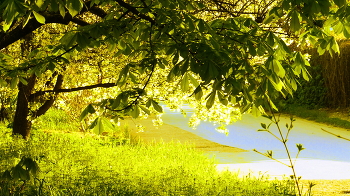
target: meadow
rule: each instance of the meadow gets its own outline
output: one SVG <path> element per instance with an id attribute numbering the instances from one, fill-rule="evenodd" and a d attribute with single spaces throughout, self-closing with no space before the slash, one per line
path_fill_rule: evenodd
<path id="1" fill-rule="evenodd" d="M 229 172 L 217 172 L 215 165 L 215 160 L 207 158 L 203 153 L 196 151 L 191 144 L 165 143 L 144 144 L 135 140 L 128 134 L 127 126 L 116 131 L 118 136 L 101 136 L 92 134 L 88 132 L 75 132 L 73 124 L 63 115 L 57 115 L 57 111 L 49 113 L 38 121 L 28 141 L 11 135 L 11 129 L 6 127 L 6 123 L 0 124 L 0 195 L 4 196 L 27 195 L 66 195 L 70 196 L 87 195 L 210 195 L 295 195 L 294 182 L 288 179 L 284 180 L 268 180 L 268 176 L 248 176 L 239 178 L 237 174 Z"/>

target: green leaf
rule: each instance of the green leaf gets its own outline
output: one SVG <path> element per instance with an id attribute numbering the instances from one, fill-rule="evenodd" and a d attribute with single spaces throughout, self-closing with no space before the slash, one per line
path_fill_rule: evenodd
<path id="1" fill-rule="evenodd" d="M 25 20 L 24 21 L 26 22 L 23 23 L 23 27 L 25 27 L 31 18 L 31 12 L 28 13 L 24 16 Z"/>
<path id="2" fill-rule="evenodd" d="M 89 113 L 92 114 L 96 112 L 93 106 L 91 105 L 93 104 L 89 104 L 83 111 L 80 116 L 79 119 L 79 121 L 81 121 L 86 118 L 86 117 Z"/>
<path id="3" fill-rule="evenodd" d="M 297 11 L 293 11 L 291 17 L 290 27 L 293 32 L 295 32 L 299 31 L 300 27 L 301 27 L 299 17 L 299 13 Z"/>
<path id="4" fill-rule="evenodd" d="M 198 30 L 202 33 L 205 31 L 205 27 L 204 20 L 200 19 L 197 26 Z"/>
<path id="5" fill-rule="evenodd" d="M 4 80 L 0 78 L 0 87 L 6 87 L 7 86 L 7 82 Z"/>
<path id="6" fill-rule="evenodd" d="M 130 110 L 130 114 L 133 118 L 137 118 L 140 114 L 140 111 L 138 105 L 134 105 L 131 111 Z"/>
<path id="7" fill-rule="evenodd" d="M 299 152 L 305 149 L 302 144 L 296 144 L 297 147 Z"/>
<path id="8" fill-rule="evenodd" d="M 267 129 L 267 127 L 265 123 L 261 123 L 261 127 L 264 129 Z"/>
<path id="9" fill-rule="evenodd" d="M 103 125 L 107 127 L 108 129 L 113 130 L 115 129 L 115 127 L 109 119 L 102 117 L 101 116 L 101 121 Z"/>
<path id="10" fill-rule="evenodd" d="M 65 7 L 61 4 L 59 4 L 59 11 L 62 17 L 64 18 L 66 13 Z"/>
<path id="11" fill-rule="evenodd" d="M 69 32 L 67 33 L 60 39 L 60 43 L 64 45 L 67 48 L 69 48 L 73 46 L 76 42 L 77 38 L 77 34 L 73 32 Z"/>
<path id="12" fill-rule="evenodd" d="M 41 8 L 41 7 L 44 3 L 44 0 L 36 0 L 36 2 L 35 2 L 38 7 Z"/>
<path id="13" fill-rule="evenodd" d="M 72 17 L 76 16 L 82 9 L 83 7 L 83 2 L 80 0 L 69 0 L 67 4 L 67 8 Z"/>
<path id="14" fill-rule="evenodd" d="M 190 31 L 194 31 L 195 29 L 195 25 L 193 20 L 186 14 L 184 14 L 185 21 L 187 24 L 188 30 Z M 167 1 L 169 0 L 165 0 Z"/>
<path id="15" fill-rule="evenodd" d="M 247 44 L 248 42 L 248 47 L 250 55 L 252 56 L 256 56 L 256 49 L 253 44 L 252 42 L 248 41 Z"/>
<path id="16" fill-rule="evenodd" d="M 146 107 L 149 108 L 150 107 L 152 103 L 152 99 L 148 99 L 148 101 L 146 103 Z"/>
<path id="17" fill-rule="evenodd" d="M 52 71 L 54 71 L 55 67 L 56 67 L 54 63 L 50 61 L 48 65 L 48 69 Z"/>
<path id="18" fill-rule="evenodd" d="M 17 77 L 15 77 L 11 79 L 10 87 L 11 89 L 15 89 L 16 88 L 19 81 L 19 78 Z"/>
<path id="19" fill-rule="evenodd" d="M 268 36 L 267 37 L 267 42 L 272 48 L 274 45 L 274 37 L 272 32 L 269 32 Z"/>
<path id="20" fill-rule="evenodd" d="M 45 24 L 45 17 L 44 17 L 40 14 L 34 11 L 33 12 L 33 13 L 37 21 L 42 24 Z"/>
<path id="21" fill-rule="evenodd" d="M 147 114 L 150 115 L 151 114 L 149 109 L 148 109 L 145 107 L 141 105 L 138 106 Z"/>
<path id="22" fill-rule="evenodd" d="M 199 101 L 199 99 L 200 101 L 203 95 L 203 92 L 200 85 L 198 85 L 194 92 L 195 96 L 195 99 Z"/>
<path id="23" fill-rule="evenodd" d="M 198 80 L 194 78 L 191 74 L 187 74 L 192 84 L 196 87 L 200 86 L 199 85 L 198 81 L 196 81 Z"/>
<path id="24" fill-rule="evenodd" d="M 252 105 L 252 103 L 246 103 L 248 104 L 244 104 L 242 105 L 240 111 L 241 109 L 241 113 L 243 113 L 247 111 L 249 110 L 247 109 L 250 109 Z"/>
<path id="25" fill-rule="evenodd" d="M 159 102 L 157 102 L 152 99 L 152 105 L 153 107 L 157 112 L 162 113 L 163 112 L 163 108 L 157 103 Z"/>
<path id="26" fill-rule="evenodd" d="M 22 84 L 27 85 L 28 83 L 23 77 L 19 77 L 19 80 Z"/>
<path id="27" fill-rule="evenodd" d="M 259 109 L 258 110 L 258 106 L 257 108 L 254 104 L 252 107 L 252 111 L 251 112 L 254 117 L 258 117 L 261 116 L 261 113 Z"/>
<path id="28" fill-rule="evenodd" d="M 103 117 L 97 117 L 94 122 L 93 122 L 89 128 L 89 129 L 93 129 L 93 132 L 98 135 L 101 135 L 104 131 L 105 130 L 104 125 L 101 119 Z"/>
<path id="29" fill-rule="evenodd" d="M 346 4 L 346 0 L 333 0 L 334 2 L 339 8 L 344 6 Z"/>
<path id="30" fill-rule="evenodd" d="M 334 37 L 332 37 L 331 41 L 330 45 L 331 43 L 331 48 L 334 52 L 339 53 L 340 53 L 339 46 L 337 42 Z"/>
<path id="31" fill-rule="evenodd" d="M 189 80 L 187 74 L 188 73 L 185 73 L 182 79 L 181 84 L 181 88 L 183 92 L 186 92 L 188 90 L 189 86 Z"/>
<path id="32" fill-rule="evenodd" d="M 285 71 L 281 64 L 278 60 L 274 59 L 273 58 L 272 64 L 273 62 L 273 69 L 274 71 L 279 77 L 284 78 L 285 74 Z"/>
<path id="33" fill-rule="evenodd" d="M 273 151 L 269 150 L 268 150 L 266 154 L 266 156 L 272 158 L 273 156 Z"/>
<path id="34" fill-rule="evenodd" d="M 294 91 L 298 90 L 297 89 L 297 84 L 294 78 L 292 79 L 291 80 L 291 84 Z"/>
<path id="35" fill-rule="evenodd" d="M 226 98 L 221 90 L 218 90 L 217 92 L 218 98 L 221 104 L 225 105 L 225 107 L 228 103 L 228 102 L 227 98 Z"/>
<path id="36" fill-rule="evenodd" d="M 216 91 L 212 91 L 214 92 L 211 92 L 207 98 L 206 106 L 208 110 L 209 109 L 213 106 L 215 99 L 216 95 Z"/>
<path id="37" fill-rule="evenodd" d="M 77 35 L 77 39 L 76 40 L 79 45 L 81 48 L 85 48 L 87 47 L 89 43 L 89 39 L 83 34 L 82 33 L 78 33 Z"/>

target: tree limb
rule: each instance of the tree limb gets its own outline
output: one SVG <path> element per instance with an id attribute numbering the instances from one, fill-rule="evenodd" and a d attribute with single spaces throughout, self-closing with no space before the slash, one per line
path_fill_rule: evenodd
<path id="1" fill-rule="evenodd" d="M 8 46 L 17 41 L 29 33 L 33 32 L 34 31 L 45 24 L 43 24 L 39 23 L 33 16 L 24 27 L 21 24 L 16 27 L 12 30 L 5 33 L 0 33 L 0 50 Z M 72 18 L 72 16 L 68 13 L 66 13 L 64 18 L 58 13 L 41 13 L 45 18 L 46 25 L 47 24 L 52 23 L 58 23 L 68 25 L 71 21 L 83 26 L 88 25 L 90 24 L 76 17 Z M 86 8 L 90 6 L 84 6 L 84 8 L 83 8 L 78 16 L 88 11 L 102 18 L 106 16 L 108 14 L 103 10 L 95 6 L 88 8 Z M 85 4 L 90 5 L 90 1 Z"/>
<path id="2" fill-rule="evenodd" d="M 87 86 L 73 88 L 67 89 L 56 89 L 43 91 L 39 91 L 35 93 L 30 95 L 29 99 L 33 99 L 35 97 L 41 96 L 47 93 L 58 93 L 71 92 L 83 90 L 92 89 L 101 87 L 102 88 L 107 88 L 117 86 L 117 84 L 115 83 L 104 83 L 102 84 L 98 84 Z"/>
<path id="3" fill-rule="evenodd" d="M 46 113 L 46 112 L 53 104 L 57 96 L 53 95 L 48 99 L 50 100 L 46 100 L 44 104 L 36 111 L 34 112 L 32 116 L 36 118 Z M 63 82 L 63 75 L 58 75 L 57 78 L 56 83 L 54 89 L 54 90 L 58 90 L 61 89 Z"/>
<path id="4" fill-rule="evenodd" d="M 148 21 L 152 23 L 150 24 L 155 24 L 155 20 L 148 16 L 141 13 L 134 7 L 127 3 L 122 0 L 114 0 L 119 3 L 119 5 L 127 9 L 133 13 L 134 14 L 138 16 L 143 19 L 147 20 Z"/>

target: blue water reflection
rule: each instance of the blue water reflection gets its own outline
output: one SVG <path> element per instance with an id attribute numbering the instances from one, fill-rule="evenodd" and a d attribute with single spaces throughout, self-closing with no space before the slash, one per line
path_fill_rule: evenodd
<path id="1" fill-rule="evenodd" d="M 185 105 L 182 109 L 186 111 L 187 115 L 185 118 L 180 112 L 172 111 L 168 107 L 164 107 L 166 113 L 162 116 L 164 123 L 175 126 L 198 135 L 204 138 L 221 144 L 244 149 L 249 150 L 249 152 L 233 153 L 229 153 L 217 152 L 207 153 L 208 156 L 215 156 L 219 161 L 219 163 L 247 163 L 251 162 L 269 160 L 269 159 L 250 150 L 255 149 L 263 153 L 269 150 L 273 150 L 274 158 L 279 159 L 286 159 L 286 154 L 282 143 L 266 132 L 258 132 L 261 122 L 268 124 L 269 120 L 262 117 L 257 118 L 250 115 L 244 115 L 241 120 L 227 127 L 230 132 L 228 136 L 224 134 L 220 133 L 215 130 L 216 126 L 209 122 L 202 122 L 195 130 L 188 126 L 189 117 L 193 114 L 193 109 Z M 296 143 L 302 143 L 305 149 L 299 156 L 300 159 L 314 159 L 350 162 L 349 152 L 350 146 L 350 141 L 343 140 L 323 132 L 320 128 L 332 129 L 323 125 L 309 123 L 302 120 L 298 119 L 294 123 L 294 127 L 290 134 L 288 143 L 290 147 L 291 153 L 294 157 L 297 152 Z M 281 118 L 281 122 L 282 130 L 286 130 L 285 124 L 289 123 L 288 118 Z M 342 131 L 341 135 L 350 138 L 350 131 Z M 277 128 L 271 129 L 277 134 Z"/>

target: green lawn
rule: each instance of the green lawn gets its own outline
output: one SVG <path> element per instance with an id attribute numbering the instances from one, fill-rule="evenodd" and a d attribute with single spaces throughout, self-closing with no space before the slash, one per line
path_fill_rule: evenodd
<path id="1" fill-rule="evenodd" d="M 122 144 L 116 139 L 112 138 L 70 133 L 54 132 L 46 133 L 39 129 L 33 132 L 29 141 L 18 138 L 12 138 L 10 129 L 1 124 L 0 131 L 0 171 L 3 176 L 0 182 L 0 195 L 4 196 L 9 195 L 87 195 L 209 195 L 289 195 L 294 192 L 294 183 L 288 180 L 278 181 L 269 181 L 263 176 L 256 178 L 252 177 L 240 178 L 229 172 L 218 173 L 215 167 L 214 160 L 210 160 L 201 153 L 196 151 L 189 145 L 182 145 L 174 143 L 146 145 L 138 143 L 130 143 Z M 40 172 L 26 172 L 26 170 L 33 171 L 34 165 L 20 169 L 15 167 L 23 157 L 29 158 L 35 161 L 40 169 Z"/>

